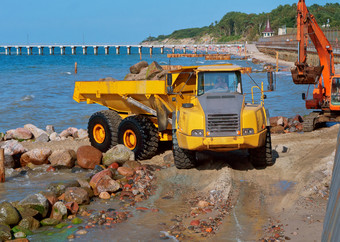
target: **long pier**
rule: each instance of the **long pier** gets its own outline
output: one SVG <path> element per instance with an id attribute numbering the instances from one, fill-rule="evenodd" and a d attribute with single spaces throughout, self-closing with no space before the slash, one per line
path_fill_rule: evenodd
<path id="1" fill-rule="evenodd" d="M 122 46 L 126 48 L 126 53 L 130 56 L 132 48 L 138 48 L 138 53 L 141 54 L 143 49 L 148 49 L 151 56 L 155 48 L 159 48 L 162 55 L 165 49 L 170 49 L 172 54 L 175 54 L 175 50 L 181 49 L 183 54 L 186 54 L 187 49 L 193 50 L 193 53 L 197 54 L 198 50 L 208 53 L 208 51 L 223 52 L 228 48 L 232 46 L 240 46 L 238 45 L 221 45 L 217 44 L 205 45 L 68 45 L 62 45 L 58 44 L 50 45 L 49 44 L 43 45 L 33 44 L 31 45 L 0 45 L 0 49 L 3 48 L 5 52 L 5 55 L 22 55 L 23 53 L 29 55 L 33 55 L 33 48 L 36 48 L 38 51 L 38 55 L 42 55 L 46 54 L 53 55 L 58 52 L 61 56 L 66 54 L 66 49 L 70 49 L 73 56 L 80 52 L 76 50 L 80 50 L 83 55 L 87 55 L 88 49 L 92 49 L 94 55 L 98 55 L 100 48 L 104 50 L 105 55 L 109 55 L 111 49 L 114 49 L 116 54 L 120 54 Z"/>

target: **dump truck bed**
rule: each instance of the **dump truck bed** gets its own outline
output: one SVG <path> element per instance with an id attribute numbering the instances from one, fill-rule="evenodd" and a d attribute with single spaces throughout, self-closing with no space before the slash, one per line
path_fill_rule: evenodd
<path id="1" fill-rule="evenodd" d="M 137 80 L 135 81 L 81 81 L 75 82 L 75 87 L 73 97 L 74 100 L 78 102 L 87 102 L 88 104 L 95 103 L 105 106 L 118 112 L 126 113 L 145 114 L 149 113 L 127 102 L 125 98 L 130 97 L 153 109 L 154 103 L 153 95 L 158 95 L 165 100 L 169 99 L 166 93 L 166 84 L 165 80 Z"/>

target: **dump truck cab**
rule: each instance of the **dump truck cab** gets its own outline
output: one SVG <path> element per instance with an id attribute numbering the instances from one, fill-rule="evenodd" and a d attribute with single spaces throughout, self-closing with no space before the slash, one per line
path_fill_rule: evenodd
<path id="1" fill-rule="evenodd" d="M 195 166 L 195 152 L 207 150 L 219 152 L 230 151 L 240 149 L 251 149 L 250 154 L 259 147 L 265 147 L 267 136 L 270 138 L 268 116 L 263 104 L 263 99 L 259 104 L 249 103 L 245 103 L 245 96 L 243 93 L 241 75 L 242 68 L 234 65 L 225 65 L 204 66 L 183 70 L 179 73 L 173 72 L 168 74 L 167 81 L 168 86 L 167 90 L 176 109 L 172 114 L 172 125 L 174 144 L 179 146 L 174 148 L 175 162 L 182 163 L 184 167 L 191 167 Z M 264 164 L 272 162 L 271 155 L 271 144 L 268 153 L 269 159 L 264 158 L 262 161 L 255 161 L 255 162 Z M 181 154 L 176 160 L 176 148 Z M 183 158 L 187 154 L 188 158 Z"/>
<path id="2" fill-rule="evenodd" d="M 119 143 L 123 144 L 134 152 L 137 160 L 149 159 L 157 153 L 159 143 L 163 141 L 172 141 L 175 164 L 177 168 L 191 168 L 196 166 L 196 152 L 205 151 L 225 152 L 240 149 L 248 149 L 252 163 L 257 166 L 266 166 L 272 164 L 271 144 L 269 125 L 269 116 L 263 105 L 263 87 L 254 86 L 251 90 L 252 95 L 255 87 L 260 90 L 260 102 L 256 104 L 253 98 L 250 103 L 245 103 L 245 94 L 243 93 L 241 75 L 242 68 L 229 64 L 193 66 L 185 66 L 169 71 L 165 80 L 108 81 L 76 82 L 73 98 L 78 102 L 85 101 L 89 104 L 94 103 L 100 104 L 110 109 L 94 113 L 89 119 L 88 128 L 90 143 L 95 147 L 104 152 Z"/>

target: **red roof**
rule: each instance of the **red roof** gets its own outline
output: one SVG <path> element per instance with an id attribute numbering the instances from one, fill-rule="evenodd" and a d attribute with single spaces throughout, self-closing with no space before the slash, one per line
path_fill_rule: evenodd
<path id="1" fill-rule="evenodd" d="M 264 29 L 263 33 L 274 33 L 274 32 L 271 28 L 270 23 L 268 18 L 267 21 L 267 22 L 265 30 Z"/>

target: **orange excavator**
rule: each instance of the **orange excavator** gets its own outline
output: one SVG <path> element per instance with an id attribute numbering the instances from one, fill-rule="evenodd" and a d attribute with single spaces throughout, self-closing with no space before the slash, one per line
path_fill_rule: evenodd
<path id="1" fill-rule="evenodd" d="M 296 67 L 291 69 L 292 77 L 295 84 L 314 84 L 313 99 L 306 99 L 305 92 L 301 95 L 306 104 L 306 109 L 314 109 L 318 110 L 311 113 L 304 118 L 304 131 L 308 132 L 314 130 L 319 124 L 331 121 L 340 122 L 340 75 L 334 73 L 334 54 L 330 43 L 316 21 L 315 18 L 308 10 L 304 0 L 299 0 L 297 7 L 297 30 L 298 52 L 298 58 L 295 64 Z M 320 66 L 309 66 L 307 63 L 307 46 L 310 38 L 318 54 L 320 62 Z"/>

